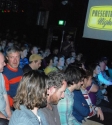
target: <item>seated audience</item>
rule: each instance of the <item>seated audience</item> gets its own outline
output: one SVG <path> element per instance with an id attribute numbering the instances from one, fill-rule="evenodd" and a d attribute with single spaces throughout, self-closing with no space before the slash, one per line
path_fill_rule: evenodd
<path id="1" fill-rule="evenodd" d="M 111 113 L 106 112 L 106 113 L 101 111 L 103 110 L 101 108 L 96 106 L 97 105 L 93 105 L 90 98 L 88 94 L 88 91 L 85 89 L 90 86 L 91 86 L 92 80 L 92 73 L 90 71 L 86 71 L 84 77 L 84 81 L 82 86 L 81 87 L 81 91 L 83 95 L 84 96 L 86 101 L 87 101 L 88 104 L 90 109 L 90 113 L 88 117 L 86 117 L 90 120 L 98 122 L 105 125 L 109 125 L 112 124 L 112 121 L 107 118 L 111 117 Z M 108 124 L 107 122 L 108 120 Z"/>
<path id="2" fill-rule="evenodd" d="M 110 86 L 108 85 L 112 85 L 112 81 L 106 74 L 105 70 L 106 66 L 103 60 L 101 59 L 99 62 L 99 64 L 101 71 L 98 76 L 98 80 L 100 81 L 100 84 L 104 84 Z"/>
<path id="3" fill-rule="evenodd" d="M 56 56 L 50 55 L 46 58 L 46 62 L 48 65 L 44 70 L 45 74 L 47 75 L 51 72 L 57 71 L 58 69 L 53 65 L 57 65 L 58 61 L 54 58 L 56 58 Z M 58 58 L 57 57 L 57 59 L 58 59 Z"/>

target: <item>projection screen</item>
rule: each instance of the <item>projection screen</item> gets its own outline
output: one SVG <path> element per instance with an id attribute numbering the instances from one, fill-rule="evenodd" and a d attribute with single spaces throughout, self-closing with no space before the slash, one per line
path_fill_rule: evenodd
<path id="1" fill-rule="evenodd" d="M 97 39 L 109 41 L 112 41 L 112 0 L 89 0 L 87 12 L 86 17 L 84 28 L 83 37 L 88 38 Z"/>

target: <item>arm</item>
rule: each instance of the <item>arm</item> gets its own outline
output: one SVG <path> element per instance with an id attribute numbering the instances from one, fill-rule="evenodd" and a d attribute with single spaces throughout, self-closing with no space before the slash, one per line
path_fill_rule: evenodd
<path id="1" fill-rule="evenodd" d="M 11 110 L 10 109 L 9 102 L 7 94 L 5 94 L 4 97 L 6 104 L 6 108 L 5 109 L 8 116 L 8 119 L 10 119 L 11 115 Z"/>
<path id="2" fill-rule="evenodd" d="M 0 113 L 0 118 L 2 118 L 7 119 L 5 115 L 1 112 Z"/>
<path id="3" fill-rule="evenodd" d="M 99 81 L 104 84 L 107 85 L 112 85 L 112 82 L 108 80 L 105 79 L 101 73 L 98 75 L 98 77 Z"/>
<path id="4" fill-rule="evenodd" d="M 97 113 L 97 117 L 101 118 L 99 119 L 103 121 L 104 120 L 104 116 L 102 111 L 100 107 L 96 107 L 95 109 Z"/>
<path id="5" fill-rule="evenodd" d="M 78 92 L 77 91 L 75 92 L 74 90 L 74 99 L 73 112 L 76 111 L 81 115 L 81 116 L 86 117 L 89 115 L 90 111 L 90 109 L 84 97 L 81 92 L 82 91 Z M 79 95 L 80 93 L 80 97 Z"/>

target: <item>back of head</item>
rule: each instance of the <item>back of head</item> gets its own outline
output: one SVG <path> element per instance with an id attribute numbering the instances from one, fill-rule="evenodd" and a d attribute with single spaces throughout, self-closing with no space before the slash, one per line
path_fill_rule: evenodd
<path id="1" fill-rule="evenodd" d="M 73 85 L 73 83 L 76 84 L 80 81 L 81 81 L 81 80 L 83 76 L 80 68 L 73 66 L 74 67 L 71 66 L 69 67 L 65 70 L 65 75 L 68 86 Z"/>
<path id="2" fill-rule="evenodd" d="M 92 73 L 98 65 L 99 67 L 99 64 L 97 63 L 93 63 L 89 65 L 89 68 Z"/>
<path id="3" fill-rule="evenodd" d="M 56 72 L 52 72 L 48 74 L 49 79 L 48 82 L 48 86 L 49 88 L 53 86 L 57 86 L 55 87 L 60 88 L 62 85 L 62 81 L 65 80 L 65 77 L 63 73 L 61 72 L 57 72 L 59 71 Z"/>
<path id="4" fill-rule="evenodd" d="M 20 105 L 25 105 L 27 108 L 32 110 L 33 109 L 35 108 L 33 107 L 38 107 L 36 108 L 42 107 L 45 102 L 45 106 L 46 104 L 46 95 L 47 83 L 47 79 L 48 77 L 36 71 L 30 71 L 26 73 L 23 76 L 21 81 L 20 82 L 19 87 L 18 87 L 16 96 L 14 98 L 14 106 L 16 109 L 20 109 Z M 42 96 L 45 95 L 44 97 Z"/>

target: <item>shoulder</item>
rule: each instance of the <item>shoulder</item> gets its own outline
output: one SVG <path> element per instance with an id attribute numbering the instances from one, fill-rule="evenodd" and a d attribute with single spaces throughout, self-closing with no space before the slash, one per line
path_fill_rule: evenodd
<path id="1" fill-rule="evenodd" d="M 29 120 L 26 114 L 20 110 L 15 110 L 12 115 L 10 120 L 9 125 L 13 125 L 16 124 L 16 125 L 25 123 L 26 124 Z"/>
<path id="2" fill-rule="evenodd" d="M 18 110 L 18 109 L 13 112 L 15 113 L 13 113 L 9 123 L 9 125 L 39 125 L 38 118 L 36 116 L 32 117 L 32 112 L 30 111 Z"/>

